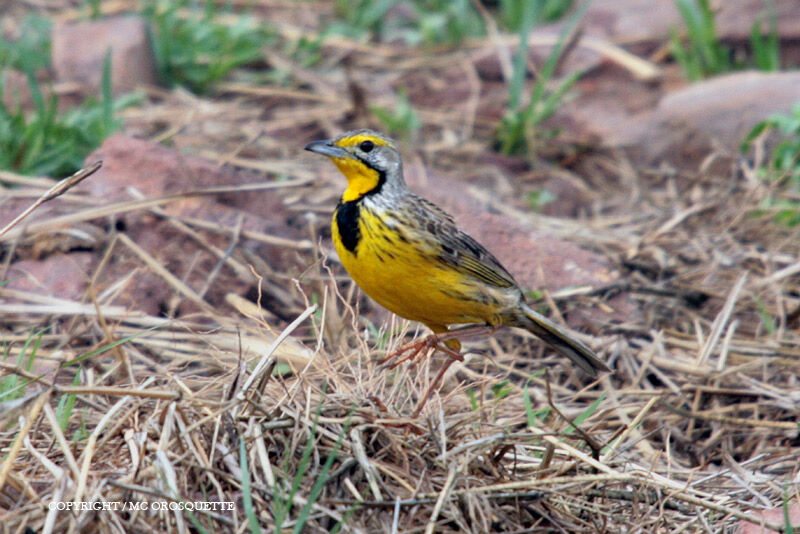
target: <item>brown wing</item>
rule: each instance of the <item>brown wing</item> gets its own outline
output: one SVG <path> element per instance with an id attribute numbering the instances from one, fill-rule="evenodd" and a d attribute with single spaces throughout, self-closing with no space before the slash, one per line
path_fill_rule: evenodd
<path id="1" fill-rule="evenodd" d="M 485 283 L 502 288 L 513 287 L 517 285 L 512 276 L 489 251 L 459 227 L 450 215 L 434 204 L 420 197 L 416 197 L 411 201 L 415 206 L 418 215 L 416 219 L 423 228 L 425 232 L 436 238 L 431 240 L 432 246 L 438 246 L 439 259 L 445 263 L 449 264 Z"/>

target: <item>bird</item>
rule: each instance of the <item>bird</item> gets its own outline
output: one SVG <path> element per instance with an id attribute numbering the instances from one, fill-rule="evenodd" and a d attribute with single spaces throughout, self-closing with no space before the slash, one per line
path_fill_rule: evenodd
<path id="1" fill-rule="evenodd" d="M 462 359 L 460 339 L 477 335 L 487 335 L 504 326 L 521 328 L 533 334 L 558 352 L 566 356 L 592 377 L 610 369 L 592 350 L 566 329 L 534 310 L 526 303 L 522 289 L 503 265 L 485 248 L 458 226 L 454 218 L 433 203 L 413 193 L 404 180 L 401 154 L 393 140 L 371 129 L 359 129 L 343 133 L 335 138 L 310 142 L 304 148 L 308 151 L 327 156 L 345 177 L 348 182 L 334 211 L 331 226 L 332 241 L 341 263 L 363 292 L 379 304 L 400 317 L 424 324 L 433 332 L 430 336 L 401 348 L 380 362 L 397 359 L 393 367 L 411 358 L 414 364 L 419 353 L 439 349 L 450 357 L 424 395 L 413 415 L 418 415 L 436 385 L 452 362 Z"/>

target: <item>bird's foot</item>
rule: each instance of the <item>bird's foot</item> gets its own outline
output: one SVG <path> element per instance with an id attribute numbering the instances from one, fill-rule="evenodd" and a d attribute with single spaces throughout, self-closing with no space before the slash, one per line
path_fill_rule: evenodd
<path id="1" fill-rule="evenodd" d="M 422 357 L 437 349 L 446 354 L 448 358 L 433 380 L 420 400 L 411 418 L 416 418 L 421 412 L 435 389 L 440 384 L 451 365 L 457 361 L 464 362 L 464 354 L 445 345 L 447 340 L 487 335 L 496 331 L 498 327 L 485 325 L 471 325 L 442 333 L 429 335 L 422 339 L 407 344 L 378 361 L 381 366 L 388 364 L 390 370 L 409 360 L 412 367 L 416 365 Z"/>
<path id="2" fill-rule="evenodd" d="M 500 327 L 484 325 L 469 325 L 445 332 L 431 334 L 419 340 L 406 344 L 383 358 L 377 360 L 378 364 L 382 366 L 388 364 L 389 369 L 393 369 L 405 362 L 410 360 L 412 366 L 417 364 L 421 358 L 433 349 L 437 349 L 446 354 L 452 359 L 458 361 L 463 361 L 463 354 L 447 346 L 446 342 L 453 339 L 462 339 L 493 334 Z"/>
<path id="3" fill-rule="evenodd" d="M 410 361 L 412 367 L 416 365 L 422 357 L 426 355 L 433 349 L 439 349 L 458 360 L 463 361 L 462 355 L 443 345 L 440 334 L 431 334 L 419 340 L 414 341 L 403 346 L 381 359 L 377 360 L 378 365 L 382 366 L 386 365 L 390 369 L 394 369 L 404 362 Z"/>

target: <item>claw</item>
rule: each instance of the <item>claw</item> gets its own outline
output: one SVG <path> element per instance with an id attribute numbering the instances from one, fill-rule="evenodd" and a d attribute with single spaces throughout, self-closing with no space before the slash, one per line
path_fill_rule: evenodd
<path id="1" fill-rule="evenodd" d="M 413 413 L 411 418 L 416 418 L 421 412 L 434 390 L 441 382 L 450 366 L 457 361 L 464 362 L 463 354 L 446 346 L 444 342 L 450 339 L 481 336 L 496 331 L 498 327 L 479 325 L 437 334 L 431 334 L 420 340 L 412 342 L 400 348 L 383 358 L 376 360 L 380 368 L 394 369 L 402 363 L 409 361 L 411 367 L 415 366 L 420 360 L 432 350 L 437 349 L 447 355 L 448 359 L 439 371 L 420 400 L 418 405 Z"/>
<path id="2" fill-rule="evenodd" d="M 435 349 L 440 344 L 438 336 L 435 333 L 420 340 L 408 344 L 400 348 L 383 358 L 377 360 L 378 366 L 385 366 L 389 369 L 394 369 L 401 364 L 410 360 L 412 366 L 416 365 L 421 358 L 420 353 L 424 350 L 426 354 L 431 349 Z M 394 359 L 397 359 L 392 364 L 387 363 Z M 406 353 L 410 354 L 403 356 Z"/>

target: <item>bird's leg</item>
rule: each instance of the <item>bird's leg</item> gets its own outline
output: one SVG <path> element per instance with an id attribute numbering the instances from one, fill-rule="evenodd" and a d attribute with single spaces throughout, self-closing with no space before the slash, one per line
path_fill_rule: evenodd
<path id="1" fill-rule="evenodd" d="M 444 342 L 450 339 L 462 339 L 465 337 L 476 337 L 490 334 L 496 331 L 500 327 L 485 325 L 471 325 L 457 328 L 442 334 L 434 334 L 437 338 L 436 348 L 449 356 L 448 360 L 444 364 L 435 377 L 420 400 L 417 407 L 413 413 L 411 418 L 415 418 L 419 415 L 435 389 L 440 384 L 451 365 L 456 361 L 463 361 L 463 354 L 454 350 L 447 346 Z"/>
<path id="2" fill-rule="evenodd" d="M 376 362 L 381 366 L 396 358 L 398 359 L 390 364 L 389 369 L 394 369 L 402 363 L 412 359 L 412 365 L 417 363 L 422 353 L 426 353 L 432 349 L 437 348 L 455 360 L 463 361 L 463 356 L 458 352 L 448 348 L 444 342 L 453 339 L 460 339 L 485 335 L 493 332 L 498 328 L 485 325 L 469 325 L 460 327 L 441 333 L 434 333 L 405 345 Z"/>
<path id="3" fill-rule="evenodd" d="M 411 418 L 414 419 L 418 417 L 434 390 L 442 380 L 445 374 L 451 365 L 457 360 L 451 356 L 444 364 L 435 377 L 420 400 L 416 408 L 412 414 Z"/>
<path id="4" fill-rule="evenodd" d="M 412 365 L 415 365 L 420 356 L 421 352 L 427 353 L 431 349 L 436 348 L 439 342 L 436 334 L 432 334 L 420 340 L 417 340 L 403 346 L 383 358 L 377 360 L 378 365 L 383 365 L 394 359 L 397 359 L 389 365 L 389 369 L 394 369 L 405 361 L 412 360 Z"/>
<path id="5" fill-rule="evenodd" d="M 431 334 L 424 338 L 405 345 L 382 359 L 378 360 L 379 365 L 383 365 L 393 359 L 397 358 L 388 368 L 393 369 L 402 363 L 411 360 L 411 366 L 416 365 L 421 356 L 428 353 L 432 349 L 437 349 L 446 354 L 448 359 L 439 371 L 420 400 L 418 405 L 412 415 L 413 419 L 419 415 L 435 389 L 441 382 L 450 366 L 456 361 L 463 361 L 463 354 L 447 345 L 447 341 L 488 335 L 495 332 L 499 327 L 487 325 L 469 325 L 444 332 Z M 456 348 L 461 345 L 455 344 Z"/>

